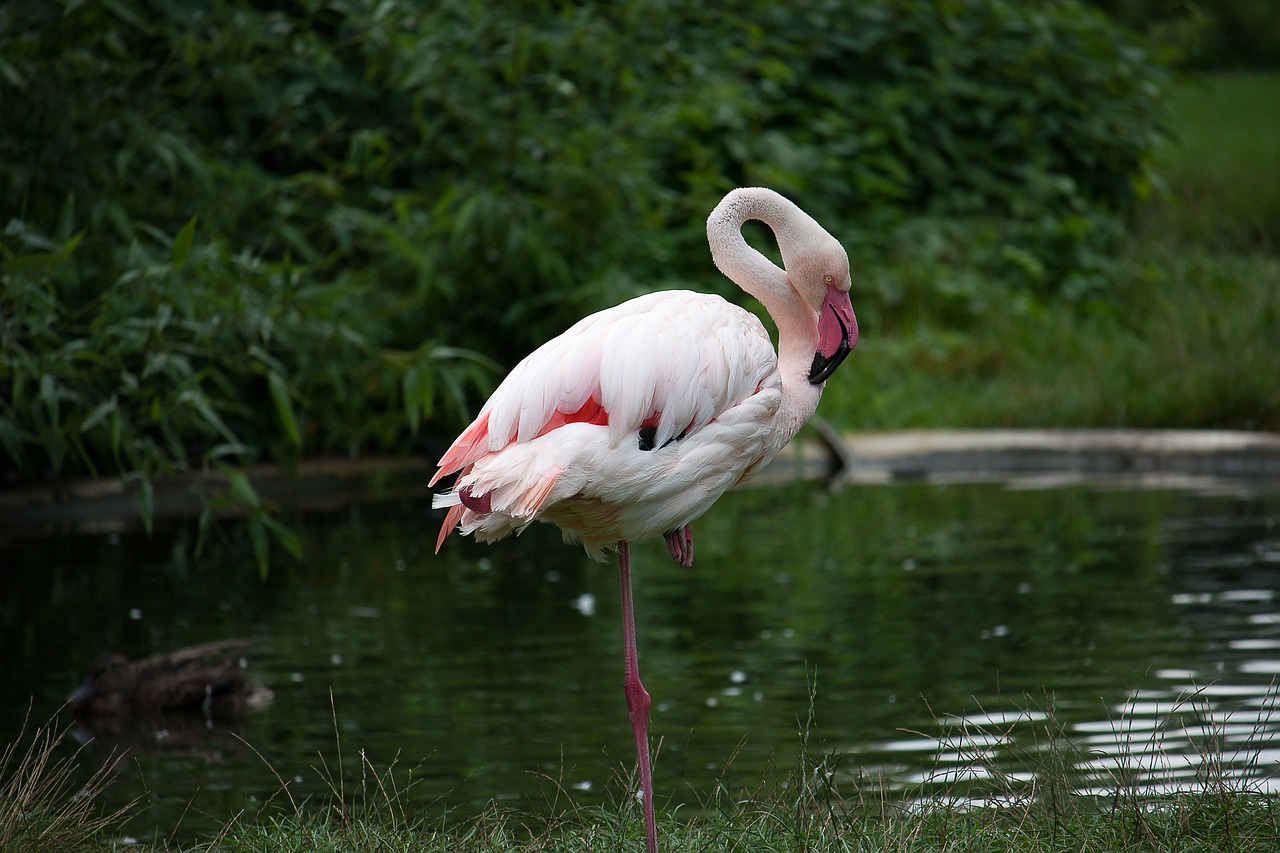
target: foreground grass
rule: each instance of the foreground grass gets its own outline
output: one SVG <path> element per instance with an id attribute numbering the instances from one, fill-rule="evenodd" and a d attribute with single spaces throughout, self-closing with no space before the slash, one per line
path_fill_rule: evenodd
<path id="1" fill-rule="evenodd" d="M 859 349 L 828 388 L 821 412 L 840 426 L 853 429 L 1008 426 L 1065 427 L 1151 427 L 1280 429 L 1280 310 L 1280 109 L 1280 73 L 1218 76 L 1185 85 L 1175 104 L 1173 138 L 1159 166 L 1169 191 L 1149 201 L 1122 257 L 1108 268 L 1108 300 L 1099 306 L 993 297 L 965 323 L 923 315 L 893 329 L 865 322 Z M 904 253 L 902 276 L 943 275 Z"/>
<path id="2" fill-rule="evenodd" d="M 1030 853 L 1097 850 L 1174 851 L 1273 851 L 1280 842 L 1280 800 L 1249 790 L 1246 782 L 1210 772 L 1188 793 L 1152 798 L 1120 784 L 1110 797 L 1077 797 L 1053 768 L 1058 766 L 1050 749 L 1035 772 L 1036 782 L 997 795 L 1000 806 L 975 806 L 973 801 L 946 793 L 907 800 L 867 799 L 859 792 L 840 792 L 833 765 L 801 759 L 798 770 L 764 781 L 758 790 L 734 795 L 722 789 L 699 809 L 662 809 L 659 818 L 660 847 L 669 853 L 704 851 L 1024 851 Z M 180 846 L 138 844 L 126 834 L 137 805 L 105 815 L 95 805 L 111 781 L 106 769 L 77 784 L 73 758 L 55 759 L 64 748 L 65 731 L 51 722 L 4 749 L 0 774 L 0 853 L 63 853 L 115 849 L 196 853 L 509 853 L 513 851 L 612 851 L 644 849 L 640 810 L 633 801 L 606 807 L 577 808 L 568 796 L 557 797 L 537 816 L 496 808 L 460 823 L 434 824 L 414 817 L 405 792 L 394 785 L 392 772 L 368 767 L 357 790 L 345 790 L 336 782 L 329 804 L 297 802 L 282 781 L 282 791 L 256 816 L 243 815 L 227 823 L 212 839 Z"/>
<path id="3" fill-rule="evenodd" d="M 696 815 L 663 816 L 659 821 L 660 848 L 671 853 L 702 851 L 949 851 L 970 850 L 1042 852 L 1079 850 L 1194 851 L 1272 851 L 1280 841 L 1280 805 L 1275 800 L 1243 793 L 1206 791 L 1139 803 L 1124 799 L 1074 802 L 1067 807 L 1034 801 L 1003 808 L 963 808 L 947 801 L 919 804 L 916 808 L 854 807 L 835 799 L 795 802 L 778 796 L 723 803 Z M 643 850 L 644 840 L 638 814 L 628 816 L 592 808 L 548 819 L 495 810 L 449 830 L 388 818 L 385 811 L 342 818 L 331 811 L 233 822 L 211 841 L 175 848 L 130 845 L 131 850 L 176 850 L 182 853 L 399 853 L 549 851 Z M 89 849 L 90 835 L 76 839 L 3 849 L 60 851 Z M 112 845 L 112 834 L 97 832 L 98 848 Z"/>
<path id="4" fill-rule="evenodd" d="M 1143 851 L 1245 851 L 1274 849 L 1280 838 L 1280 812 L 1273 801 L 1236 796 L 1204 796 L 1172 798 L 1146 807 L 1111 807 L 1050 814 L 1048 810 L 960 809 L 938 804 L 920 811 L 901 811 L 872 815 L 843 813 L 837 810 L 797 813 L 786 804 L 751 801 L 686 821 L 660 821 L 660 846 L 671 853 L 702 851 L 948 851 L 971 850 L 1002 851 L 1132 850 Z M 477 853 L 554 850 L 559 851 L 643 850 L 643 836 L 637 827 L 621 826 L 615 814 L 592 813 L 564 818 L 549 829 L 530 832 L 516 815 L 490 814 L 458 832 L 442 833 L 425 828 L 397 827 L 362 819 L 345 824 L 323 819 L 287 819 L 234 830 L 215 843 L 191 850 L 212 851 L 335 851 L 473 851 Z"/>
<path id="5" fill-rule="evenodd" d="M 78 750 L 68 756 L 61 748 L 67 738 L 67 731 L 53 722 L 28 730 L 29 718 L 15 739 L 0 752 L 0 851 L 58 851 L 62 853 L 102 849 L 94 841 L 124 820 L 131 807 L 107 813 L 100 812 L 95 801 L 109 784 L 110 769 L 109 762 L 93 772 L 86 781 L 77 784 L 76 762 L 80 754 Z"/>

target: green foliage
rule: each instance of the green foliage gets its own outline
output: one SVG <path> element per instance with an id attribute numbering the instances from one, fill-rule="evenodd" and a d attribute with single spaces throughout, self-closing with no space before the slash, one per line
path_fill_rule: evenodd
<path id="1" fill-rule="evenodd" d="M 1216 70 L 1250 68 L 1275 68 L 1280 65 L 1280 15 L 1273 0 L 1087 0 L 1105 11 L 1117 21 L 1137 31 L 1148 32 L 1177 48 L 1182 63 L 1201 70 Z"/>
<path id="2" fill-rule="evenodd" d="M 145 476 L 171 473 L 193 459 L 209 464 L 224 460 L 246 461 L 262 453 L 287 460 L 299 451 L 340 451 L 363 442 L 387 442 L 400 434 L 403 415 L 399 374 L 414 370 L 420 384 L 403 404 L 418 412 L 433 407 L 436 387 L 460 409 L 464 382 L 477 380 L 480 367 L 464 352 L 427 344 L 407 353 L 376 346 L 382 335 L 376 315 L 359 311 L 364 290 L 340 275 L 330 282 L 307 280 L 288 259 L 273 263 L 227 252 L 225 245 L 198 241 L 191 222 L 171 241 L 160 233 L 130 246 L 130 266 L 83 304 L 60 297 L 78 286 L 74 254 L 80 237 L 53 246 L 13 226 L 7 234 L 5 287 L 0 298 L 7 392 L 0 400 L 0 437 L 11 461 L 30 477 L 46 472 L 139 472 Z M 14 243 L 48 251 L 15 253 Z"/>
<path id="3" fill-rule="evenodd" d="M 1280 99 L 1280 75 L 1251 73 L 1223 75 L 1181 85 L 1173 97 L 1172 133 L 1177 142 L 1162 149 L 1157 167 L 1167 178 L 1167 190 L 1149 200 L 1139 212 L 1137 234 L 1124 240 L 1116 254 L 1096 253 L 1074 273 L 1070 289 L 1086 297 L 1073 311 L 1031 297 L 1035 290 L 1010 288 L 1020 277 L 1033 284 L 1041 251 L 1019 252 L 1018 224 L 999 220 L 904 223 L 868 263 L 860 286 L 877 294 L 869 311 L 859 305 L 859 317 L 882 332 L 864 337 L 851 364 L 853 380 L 829 383 L 821 411 L 836 422 L 872 428 L 1005 426 L 1230 428 L 1275 430 L 1280 427 L 1280 350 L 1270 343 L 1280 338 L 1280 262 L 1273 251 L 1280 242 L 1280 114 L 1263 107 Z M 1089 218 L 1080 225 L 1105 227 L 1103 219 Z"/>
<path id="4" fill-rule="evenodd" d="M 745 161 L 776 182 L 818 190 L 835 211 L 900 211 L 939 214 L 997 213 L 1023 219 L 1087 209 L 1122 210 L 1132 203 L 1143 175 L 1144 161 L 1158 135 L 1158 92 L 1165 79 L 1144 50 L 1100 16 L 1073 2 L 1028 5 L 984 0 L 903 0 L 882 4 L 827 3 L 798 16 L 775 5 L 764 16 L 756 44 L 775 65 L 781 59 L 786 75 L 762 61 L 749 70 L 763 78 L 755 94 L 763 102 L 758 147 Z M 768 44 L 777 38 L 783 46 L 770 58 Z M 773 147 L 793 155 L 786 160 Z"/>
<path id="5" fill-rule="evenodd" d="M 232 0 L 172 4 L 143 0 L 68 0 L 0 9 L 0 73 L 6 119 L 0 135 L 1 369 L 0 446 L 19 477 L 118 472 L 162 473 L 188 465 L 401 447 L 406 423 L 450 429 L 463 419 L 472 389 L 583 313 L 652 287 L 714 282 L 702 231 L 703 216 L 730 185 L 764 183 L 791 195 L 835 232 L 877 242 L 885 227 L 923 213 L 945 224 L 938 233 L 967 259 L 969 241 L 945 236 L 953 217 L 978 215 L 998 224 L 975 249 L 978 266 L 1037 298 L 1105 298 L 1105 279 L 1095 274 L 1124 214 L 1144 190 L 1165 76 L 1140 44 L 1073 0 L 1030 6 L 1010 0 L 889 0 L 782 5 L 756 0 L 725 12 L 675 0 L 527 5 L 519 13 L 465 0 L 419 5 L 309 0 L 279 7 Z M 950 298 L 942 287 L 925 287 L 919 298 Z"/>

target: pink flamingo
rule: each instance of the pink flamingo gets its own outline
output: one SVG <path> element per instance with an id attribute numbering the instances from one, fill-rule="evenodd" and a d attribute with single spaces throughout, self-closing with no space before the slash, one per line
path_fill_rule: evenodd
<path id="1" fill-rule="evenodd" d="M 796 205 L 768 188 L 741 188 L 727 194 L 707 219 L 707 235 L 715 266 L 764 306 L 778 327 L 778 355 L 757 316 L 716 296 L 686 291 L 664 291 L 641 296 L 585 318 L 520 361 L 441 459 L 432 483 L 457 471 L 455 487 L 434 497 L 434 507 L 448 507 L 436 551 L 455 527 L 483 542 L 495 541 L 538 520 L 559 525 L 567 542 L 580 542 L 592 557 L 603 562 L 605 550 L 617 549 L 624 624 L 624 689 L 635 743 L 649 853 L 657 851 L 648 733 L 649 696 L 639 677 L 628 542 L 663 535 L 673 558 L 684 567 L 693 563 L 691 526 L 726 490 L 748 479 L 788 443 L 816 409 L 824 384 L 858 341 L 848 260 L 842 245 Z M 745 242 L 741 225 L 752 219 L 766 222 L 775 235 L 785 266 L 782 270 Z"/>

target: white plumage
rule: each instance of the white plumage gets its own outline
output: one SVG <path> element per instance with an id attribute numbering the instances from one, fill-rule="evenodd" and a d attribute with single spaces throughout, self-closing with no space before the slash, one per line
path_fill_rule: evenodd
<path id="1" fill-rule="evenodd" d="M 774 351 L 762 324 L 754 315 L 715 296 L 684 291 L 668 291 L 642 296 L 584 319 L 519 363 L 486 403 L 475 423 L 459 440 L 466 453 L 442 459 L 440 470 L 465 469 L 453 491 L 437 497 L 435 505 L 455 507 L 461 532 L 487 542 L 518 531 L 538 517 L 560 525 L 568 540 L 581 542 L 598 559 L 619 541 L 657 536 L 687 525 L 759 460 L 778 452 L 767 432 L 782 398 Z M 489 495 L 489 512 L 480 513 L 463 506 L 458 491 L 464 489 L 473 495 Z M 654 427 L 649 450 L 641 450 L 640 429 Z"/>

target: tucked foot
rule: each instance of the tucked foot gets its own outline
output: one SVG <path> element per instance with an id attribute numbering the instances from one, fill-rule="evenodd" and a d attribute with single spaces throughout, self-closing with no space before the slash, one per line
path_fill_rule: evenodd
<path id="1" fill-rule="evenodd" d="M 694 554 L 694 548 L 691 527 L 687 524 L 681 528 L 667 533 L 664 537 L 673 560 L 682 566 L 687 568 L 692 566 Z"/>

